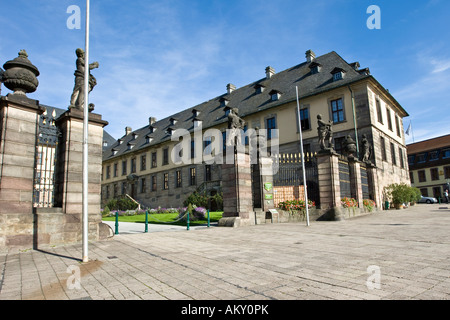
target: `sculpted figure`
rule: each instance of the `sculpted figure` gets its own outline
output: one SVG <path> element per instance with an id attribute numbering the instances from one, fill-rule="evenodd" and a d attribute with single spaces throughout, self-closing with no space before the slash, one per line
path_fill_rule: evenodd
<path id="1" fill-rule="evenodd" d="M 75 76 L 75 83 L 71 99 L 69 108 L 74 108 L 83 109 L 84 101 L 84 87 L 85 65 L 85 55 L 84 50 L 78 48 L 76 51 L 77 58 L 76 63 L 76 70 L 74 74 Z M 90 74 L 89 79 L 89 89 L 88 93 L 90 93 L 97 84 L 95 77 Z M 91 70 L 99 67 L 99 62 L 95 62 L 88 65 L 90 71 Z"/>
<path id="2" fill-rule="evenodd" d="M 318 121 L 318 129 L 319 143 L 321 150 L 332 150 L 334 147 L 332 141 L 332 134 L 333 136 L 332 126 L 333 122 L 330 120 L 327 124 L 326 122 L 322 120 L 322 115 L 319 114 L 317 117 Z M 325 144 L 326 141 L 328 144 L 328 148 Z"/>
<path id="3" fill-rule="evenodd" d="M 230 146 L 234 144 L 234 146 L 241 144 L 241 130 L 243 130 L 245 125 L 245 121 L 241 118 L 239 117 L 238 112 L 238 108 L 232 108 L 229 113 L 228 116 L 228 137 L 226 145 Z"/>
<path id="4" fill-rule="evenodd" d="M 371 146 L 367 138 L 367 135 L 365 134 L 363 135 L 362 144 L 362 160 L 363 162 L 367 162 L 370 160 L 371 154 Z"/>

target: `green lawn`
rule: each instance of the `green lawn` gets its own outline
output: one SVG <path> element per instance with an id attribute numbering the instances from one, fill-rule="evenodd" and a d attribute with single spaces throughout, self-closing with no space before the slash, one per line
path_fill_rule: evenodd
<path id="1" fill-rule="evenodd" d="M 177 220 L 178 214 L 176 213 L 169 213 L 165 214 L 148 214 L 148 224 L 165 224 L 182 225 L 186 225 L 186 222 L 181 221 L 173 222 Z M 140 215 L 128 216 L 119 216 L 119 222 L 124 222 L 145 223 L 145 214 Z M 210 223 L 218 222 L 222 216 L 223 212 L 210 212 Z M 190 221 L 190 226 L 207 225 L 207 219 L 204 220 Z M 111 217 L 102 217 L 103 221 L 115 221 L 115 217 L 113 216 Z"/>

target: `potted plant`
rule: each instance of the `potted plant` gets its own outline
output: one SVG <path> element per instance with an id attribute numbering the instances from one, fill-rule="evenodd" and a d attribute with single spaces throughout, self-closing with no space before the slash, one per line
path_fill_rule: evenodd
<path id="1" fill-rule="evenodd" d="M 400 209 L 404 206 L 402 205 L 407 203 L 410 201 L 411 197 L 410 187 L 404 183 L 400 184 L 392 184 L 387 187 L 387 192 L 392 200 L 393 203 L 396 209 Z"/>

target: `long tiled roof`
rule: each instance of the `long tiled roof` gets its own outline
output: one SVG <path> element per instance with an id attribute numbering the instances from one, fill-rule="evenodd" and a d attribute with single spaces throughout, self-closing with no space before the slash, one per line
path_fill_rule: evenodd
<path id="1" fill-rule="evenodd" d="M 103 153 L 103 160 L 111 159 L 132 152 L 160 144 L 171 139 L 167 131 L 170 128 L 176 129 L 181 128 L 192 131 L 194 118 L 201 120 L 204 129 L 222 124 L 227 122 L 224 107 L 221 103 L 222 98 L 228 100 L 227 108 L 239 108 L 239 116 L 244 117 L 248 115 L 275 107 L 296 100 L 296 86 L 298 87 L 300 99 L 317 94 L 367 78 L 372 77 L 367 68 L 358 71 L 359 63 L 348 63 L 334 51 L 316 58 L 311 63 L 322 66 L 319 73 L 312 73 L 310 68 L 311 62 L 305 62 L 281 72 L 273 74 L 270 78 L 266 77 L 250 84 L 175 114 L 154 123 L 153 127 L 157 130 L 151 133 L 150 124 L 121 138 L 107 150 Z M 333 73 L 336 68 L 344 70 L 346 76 L 341 80 L 333 81 Z M 270 94 L 274 89 L 282 94 L 277 101 L 272 101 Z M 261 93 L 256 93 L 255 86 L 263 86 L 265 90 Z M 175 124 L 171 125 L 170 118 L 178 119 Z M 151 142 L 146 142 L 149 134 L 152 138 Z M 194 110 L 200 112 L 195 118 Z M 129 144 L 134 145 L 130 151 Z"/>

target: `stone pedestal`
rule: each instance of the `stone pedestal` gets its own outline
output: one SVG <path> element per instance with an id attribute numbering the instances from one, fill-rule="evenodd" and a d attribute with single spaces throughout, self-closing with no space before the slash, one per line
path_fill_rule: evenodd
<path id="1" fill-rule="evenodd" d="M 83 200 L 82 195 L 83 189 L 83 123 L 84 115 L 82 110 L 72 108 L 65 112 L 56 122 L 57 126 L 61 129 L 62 135 L 59 152 L 59 165 L 56 173 L 58 184 L 58 195 L 57 202 L 61 205 L 63 212 L 67 215 L 73 215 L 70 220 L 79 220 L 78 229 L 75 233 L 70 232 L 66 237 L 77 237 L 65 240 L 70 241 L 82 241 L 82 214 Z M 101 183 L 102 159 L 103 127 L 107 125 L 106 121 L 102 120 L 100 115 L 96 114 L 90 113 L 88 130 L 89 134 L 88 141 L 88 201 L 89 223 L 89 240 L 98 240 L 99 236 L 101 220 Z"/>
<path id="2" fill-rule="evenodd" d="M 322 216 L 324 220 L 342 220 L 340 187 L 339 172 L 339 158 L 337 154 L 332 151 L 323 151 L 316 154 L 319 175 L 318 179 L 320 198 L 320 210 L 325 213 Z"/>
<path id="3" fill-rule="evenodd" d="M 357 200 L 358 206 L 359 208 L 363 208 L 363 194 L 362 190 L 361 169 L 360 163 L 357 159 L 353 158 L 349 158 L 349 162 L 350 178 L 351 178 L 350 182 L 352 193 L 352 197 Z"/>
<path id="4" fill-rule="evenodd" d="M 33 194 L 34 170 L 36 159 L 36 134 L 38 130 L 39 116 L 44 112 L 39 106 L 39 101 L 28 99 L 25 95 L 17 94 L 10 94 L 0 99 L 0 225 L 0 247 L 23 246 L 31 247 L 33 243 Z"/>
<path id="5" fill-rule="evenodd" d="M 224 210 L 223 217 L 219 222 L 219 226 L 234 227 L 249 225 L 255 225 L 255 220 L 252 199 L 252 192 L 251 169 L 250 158 L 248 154 L 240 153 L 236 154 L 234 164 L 222 164 L 223 194 L 223 204 Z"/>

